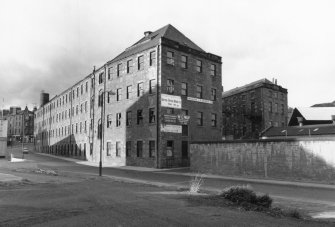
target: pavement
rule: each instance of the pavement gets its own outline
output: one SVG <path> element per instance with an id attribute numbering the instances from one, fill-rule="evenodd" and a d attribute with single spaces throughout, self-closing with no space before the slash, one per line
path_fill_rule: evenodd
<path id="1" fill-rule="evenodd" d="M 122 170 L 128 170 L 140 172 L 158 172 L 162 174 L 166 174 L 180 176 L 186 176 L 193 177 L 200 176 L 205 179 L 212 179 L 235 181 L 249 183 L 255 183 L 275 185 L 290 186 L 320 189 L 335 189 L 335 185 L 314 183 L 302 182 L 297 182 L 280 180 L 268 179 L 261 179 L 249 178 L 237 177 L 225 176 L 210 174 L 203 174 L 191 172 L 188 168 L 159 169 L 153 168 L 142 167 L 132 166 L 124 166 L 120 167 L 116 166 L 103 164 L 103 168 L 112 168 Z M 36 153 L 34 154 L 51 157 L 67 161 L 76 163 L 82 165 L 98 167 L 98 163 L 88 161 L 84 161 L 76 159 L 58 156 L 42 153 Z M 142 183 L 148 183 L 148 181 L 142 181 Z M 116 177 L 120 179 L 122 177 Z M 0 180 L 1 182 L 1 175 Z"/>
<path id="2" fill-rule="evenodd" d="M 0 173 L 0 182 L 6 182 L 17 181 L 21 181 L 22 179 L 23 178 L 10 174 L 6 174 Z"/>

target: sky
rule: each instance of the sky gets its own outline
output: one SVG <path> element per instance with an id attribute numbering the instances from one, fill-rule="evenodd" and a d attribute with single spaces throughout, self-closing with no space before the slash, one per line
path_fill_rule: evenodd
<path id="1" fill-rule="evenodd" d="M 279 85 L 288 89 L 288 103 L 290 107 L 306 107 L 318 103 L 335 101 L 335 25 L 335 0 L 292 0 L 288 1 L 256 0 L 251 1 L 241 0 L 164 0 L 42 0 L 0 0 L 0 107 L 18 106 L 31 108 L 35 105 L 39 106 L 39 95 L 42 89 L 50 94 L 51 98 L 91 73 L 94 66 L 99 67 L 116 56 L 143 36 L 143 31 L 154 31 L 166 25 L 171 24 L 206 51 L 222 57 L 222 80 L 225 91 L 264 78 L 277 79 Z"/>

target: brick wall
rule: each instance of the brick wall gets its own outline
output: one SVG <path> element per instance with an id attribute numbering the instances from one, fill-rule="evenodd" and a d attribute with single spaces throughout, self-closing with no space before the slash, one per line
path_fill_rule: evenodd
<path id="1" fill-rule="evenodd" d="M 263 178 L 269 178 L 289 180 L 311 181 L 327 183 L 335 183 L 335 137 L 331 138 L 319 138 L 312 140 L 305 139 L 303 140 L 269 140 L 235 141 L 229 141 L 214 143 L 197 143 L 191 144 L 190 151 L 190 162 L 191 170 L 196 172 L 209 173 L 230 176 L 237 176 Z"/>

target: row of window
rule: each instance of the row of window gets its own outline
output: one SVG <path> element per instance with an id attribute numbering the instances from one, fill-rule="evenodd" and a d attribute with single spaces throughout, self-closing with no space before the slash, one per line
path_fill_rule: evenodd
<path id="1" fill-rule="evenodd" d="M 277 113 L 279 112 L 278 107 L 278 103 L 275 103 L 269 102 L 269 112 L 272 113 Z M 284 115 L 285 113 L 285 109 L 284 104 L 281 104 L 281 108 L 280 111 L 281 115 Z"/>
<path id="2" fill-rule="evenodd" d="M 55 121 L 58 122 L 60 122 L 69 118 L 70 118 L 72 114 L 72 116 L 84 113 L 84 112 L 87 113 L 88 109 L 88 103 L 86 100 L 86 102 L 79 105 L 76 105 L 76 108 L 72 107 L 72 109 L 70 109 L 60 112 L 62 113 L 58 113 L 54 116 L 51 116 L 49 119 L 49 124 L 55 123 Z M 42 126 L 45 126 L 47 122 L 47 120 L 43 120 L 42 123 Z M 41 123 L 41 122 L 39 122 L 39 126 Z M 56 119 L 55 117 L 56 115 Z"/>
<path id="3" fill-rule="evenodd" d="M 134 72 L 135 70 L 140 71 L 144 69 L 144 55 L 141 55 L 137 57 L 136 62 L 136 66 L 135 64 L 135 60 L 133 59 L 128 59 L 125 64 L 121 62 L 116 65 L 108 68 L 107 76 L 108 80 L 112 79 L 114 77 L 118 77 L 122 76 L 125 68 L 125 74 L 130 74 Z M 151 51 L 149 55 L 149 66 L 154 66 L 156 63 L 156 51 Z M 100 72 L 98 76 L 98 83 L 101 84 L 104 82 L 104 76 L 105 76 L 104 72 Z"/>
<path id="4" fill-rule="evenodd" d="M 54 102 L 51 103 L 51 105 L 46 106 L 45 111 L 48 112 L 55 108 L 63 106 L 75 99 L 75 97 L 79 98 L 80 94 L 83 95 L 83 94 L 88 92 L 88 83 L 86 80 L 85 85 L 83 84 L 82 84 L 75 89 L 66 94 L 61 97 L 57 98 Z M 41 117 L 43 112 L 42 111 L 44 110 L 39 110 L 35 116 L 35 118 Z"/>
<path id="5" fill-rule="evenodd" d="M 166 63 L 171 66 L 175 66 L 176 64 L 175 56 L 174 52 L 170 51 L 167 51 L 166 54 Z M 184 69 L 188 69 L 189 67 L 189 61 L 188 56 L 184 55 L 181 55 L 180 62 L 180 67 Z M 203 72 L 203 63 L 201 60 L 197 59 L 195 59 L 195 67 L 194 67 L 196 72 L 201 73 Z M 210 64 L 210 75 L 212 76 L 216 76 L 217 74 L 217 68 L 215 64 Z"/>
<path id="6" fill-rule="evenodd" d="M 171 79 L 167 79 L 166 83 L 166 92 L 169 94 L 175 94 L 175 81 Z M 183 96 L 188 96 L 189 94 L 189 88 L 188 83 L 184 82 L 181 82 L 180 86 L 180 94 Z M 196 85 L 195 88 L 195 96 L 196 98 L 203 99 L 204 97 L 204 90 L 202 85 Z M 216 101 L 217 99 L 217 91 L 215 88 L 211 88 L 210 93 L 210 100 L 212 101 Z"/>
<path id="7" fill-rule="evenodd" d="M 154 94 L 156 91 L 156 81 L 155 79 L 151 79 L 150 81 L 149 79 L 149 94 Z M 144 84 L 143 82 L 139 82 L 138 84 L 137 82 L 137 90 L 136 94 L 138 98 L 144 94 Z M 126 87 L 126 90 L 125 99 L 131 99 L 133 96 L 133 87 L 134 86 L 130 85 Z M 116 89 L 115 98 L 116 101 L 121 101 L 123 98 L 123 90 L 122 88 L 118 88 Z M 104 94 L 103 90 L 101 90 L 99 91 L 98 102 L 98 106 L 103 106 L 104 100 Z M 114 93 L 108 92 L 107 95 L 107 103 L 110 103 L 112 98 L 111 98 Z"/>
<path id="8" fill-rule="evenodd" d="M 86 143 L 81 144 L 60 144 L 48 146 L 43 146 L 42 149 L 43 152 L 47 152 L 52 154 L 56 154 L 72 156 L 77 156 L 81 157 L 83 155 L 85 158 L 86 156 Z M 92 151 L 90 153 L 92 156 Z"/>
<path id="9" fill-rule="evenodd" d="M 61 137 L 72 134 L 85 133 L 87 132 L 87 121 L 83 121 L 85 122 L 81 122 L 66 126 L 58 128 L 59 129 L 53 129 L 48 131 L 45 136 L 48 137 L 48 136 L 53 137 Z"/>

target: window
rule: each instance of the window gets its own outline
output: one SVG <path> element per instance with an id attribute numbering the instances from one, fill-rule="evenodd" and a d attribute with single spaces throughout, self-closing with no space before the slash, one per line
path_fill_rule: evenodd
<path id="1" fill-rule="evenodd" d="M 274 98 L 278 98 L 278 93 L 276 92 L 274 92 Z"/>
<path id="2" fill-rule="evenodd" d="M 137 110 L 137 123 L 138 125 L 143 123 L 143 119 L 142 110 Z"/>
<path id="3" fill-rule="evenodd" d="M 109 91 L 107 94 L 107 103 L 110 103 L 111 97 L 111 95 Z"/>
<path id="4" fill-rule="evenodd" d="M 182 158 L 188 158 L 188 141 L 182 141 Z"/>
<path id="5" fill-rule="evenodd" d="M 83 84 L 81 84 L 81 96 L 83 93 Z M 63 100 L 63 102 L 64 102 L 64 101 Z"/>
<path id="6" fill-rule="evenodd" d="M 174 53 L 170 51 L 167 51 L 167 64 L 172 65 L 174 65 Z"/>
<path id="7" fill-rule="evenodd" d="M 85 92 L 88 92 L 88 82 L 86 82 L 85 85 Z M 85 147 L 86 147 L 86 146 L 85 145 Z"/>
<path id="8" fill-rule="evenodd" d="M 154 157 L 155 155 L 155 141 L 151 140 L 149 142 L 149 157 Z"/>
<path id="9" fill-rule="evenodd" d="M 211 64 L 210 67 L 210 75 L 212 76 L 216 76 L 216 65 L 215 64 Z"/>
<path id="10" fill-rule="evenodd" d="M 196 98 L 202 99 L 203 95 L 202 88 L 202 86 L 198 85 L 196 87 Z"/>
<path id="11" fill-rule="evenodd" d="M 278 103 L 275 103 L 274 108 L 274 112 L 277 113 L 278 111 Z"/>
<path id="12" fill-rule="evenodd" d="M 149 81 L 149 94 L 154 94 L 155 92 L 156 81 L 157 80 L 153 79 Z"/>
<path id="13" fill-rule="evenodd" d="M 120 101 L 122 98 L 122 89 L 120 88 L 118 89 L 117 90 L 117 101 Z"/>
<path id="14" fill-rule="evenodd" d="M 137 157 L 142 157 L 143 153 L 142 155 L 143 151 L 143 141 L 137 141 Z"/>
<path id="15" fill-rule="evenodd" d="M 98 82 L 99 84 L 103 83 L 103 74 L 105 73 L 101 72 L 99 75 L 99 78 Z"/>
<path id="16" fill-rule="evenodd" d="M 117 77 L 120 77 L 121 73 L 122 63 L 121 63 L 117 65 Z"/>
<path id="17" fill-rule="evenodd" d="M 83 113 L 83 102 L 80 106 L 80 113 Z"/>
<path id="18" fill-rule="evenodd" d="M 217 125 L 217 115 L 213 113 L 211 115 L 211 125 L 212 127 L 216 127 Z"/>
<path id="19" fill-rule="evenodd" d="M 130 85 L 128 86 L 127 87 L 127 91 L 126 98 L 129 99 L 131 98 L 132 90 L 132 86 Z"/>
<path id="20" fill-rule="evenodd" d="M 272 108 L 272 102 L 269 102 L 269 112 L 271 113 L 273 111 Z"/>
<path id="21" fill-rule="evenodd" d="M 110 80 L 111 79 L 112 71 L 113 68 L 111 67 L 109 68 L 108 69 L 108 80 Z"/>
<path id="22" fill-rule="evenodd" d="M 78 132 L 78 123 L 76 123 L 75 127 L 76 125 L 75 129 L 76 135 Z"/>
<path id="23" fill-rule="evenodd" d="M 79 97 L 79 87 L 77 87 L 77 97 Z"/>
<path id="24" fill-rule="evenodd" d="M 181 66 L 182 68 L 187 69 L 188 67 L 188 57 L 183 55 L 181 55 Z"/>
<path id="25" fill-rule="evenodd" d="M 169 157 L 173 157 L 174 147 L 174 141 L 170 140 L 167 140 L 166 147 L 166 153 L 167 151 L 166 156 Z"/>
<path id="26" fill-rule="evenodd" d="M 167 108 L 166 110 L 167 114 L 174 114 L 174 109 L 172 108 Z"/>
<path id="27" fill-rule="evenodd" d="M 139 56 L 138 59 L 138 70 L 143 70 L 144 68 L 144 56 L 142 55 L 143 56 Z"/>
<path id="28" fill-rule="evenodd" d="M 200 73 L 202 72 L 202 61 L 198 60 L 196 60 L 196 71 Z"/>
<path id="29" fill-rule="evenodd" d="M 103 106 L 103 91 L 101 90 L 99 91 L 98 102 L 98 106 L 101 107 Z"/>
<path id="30" fill-rule="evenodd" d="M 85 121 L 84 126 L 84 132 L 87 132 L 87 121 Z"/>
<path id="31" fill-rule="evenodd" d="M 119 157 L 121 156 L 121 143 L 122 142 L 118 141 L 116 143 L 116 156 Z"/>
<path id="32" fill-rule="evenodd" d="M 131 111 L 127 111 L 126 114 L 126 126 L 130 126 L 131 125 L 132 117 L 132 112 Z"/>
<path id="33" fill-rule="evenodd" d="M 107 128 L 110 128 L 112 123 L 112 115 L 110 114 L 111 115 L 107 115 Z M 85 128 L 85 130 L 86 130 L 86 129 Z"/>
<path id="34" fill-rule="evenodd" d="M 156 64 L 156 52 L 155 51 L 151 51 L 150 54 L 150 66 L 152 66 Z"/>
<path id="35" fill-rule="evenodd" d="M 197 112 L 197 125 L 199 126 L 203 126 L 203 113 L 201 112 Z"/>
<path id="36" fill-rule="evenodd" d="M 82 133 L 82 122 L 80 122 L 80 133 Z"/>
<path id="37" fill-rule="evenodd" d="M 128 74 L 132 72 L 133 63 L 132 60 L 128 60 L 127 63 L 127 72 Z"/>
<path id="38" fill-rule="evenodd" d="M 174 93 L 174 80 L 170 79 L 167 79 L 167 84 L 166 89 L 167 87 L 167 93 L 172 94 Z"/>
<path id="39" fill-rule="evenodd" d="M 181 85 L 181 95 L 186 96 L 188 95 L 188 87 L 187 83 L 182 82 Z"/>
<path id="40" fill-rule="evenodd" d="M 188 136 L 188 125 L 182 125 L 182 136 Z"/>
<path id="41" fill-rule="evenodd" d="M 131 141 L 127 141 L 126 144 L 126 156 L 129 157 L 131 156 Z"/>
<path id="42" fill-rule="evenodd" d="M 78 105 L 76 105 L 76 115 L 78 115 Z"/>
<path id="43" fill-rule="evenodd" d="M 111 156 L 112 145 L 111 142 L 107 142 L 107 156 Z"/>
<path id="44" fill-rule="evenodd" d="M 155 112 L 155 108 L 149 108 L 149 123 L 155 123 L 155 116 L 156 118 Z"/>
<path id="45" fill-rule="evenodd" d="M 85 103 L 85 112 L 87 112 L 87 100 Z"/>
<path id="46" fill-rule="evenodd" d="M 281 104 L 281 113 L 283 116 L 285 112 L 284 105 L 285 104 Z"/>
<path id="47" fill-rule="evenodd" d="M 269 97 L 272 98 L 272 91 L 271 90 L 267 91 L 269 92 Z"/>
<path id="48" fill-rule="evenodd" d="M 138 98 L 139 96 L 143 95 L 144 91 L 143 84 L 143 82 L 139 82 L 141 83 L 138 83 L 137 89 L 138 87 L 137 91 L 138 89 L 137 93 Z"/>
<path id="49" fill-rule="evenodd" d="M 211 92 L 211 99 L 212 101 L 216 101 L 216 89 L 213 89 L 212 87 Z"/>
<path id="50" fill-rule="evenodd" d="M 121 113 L 117 113 L 116 116 L 116 127 L 122 126 L 121 125 Z"/>

